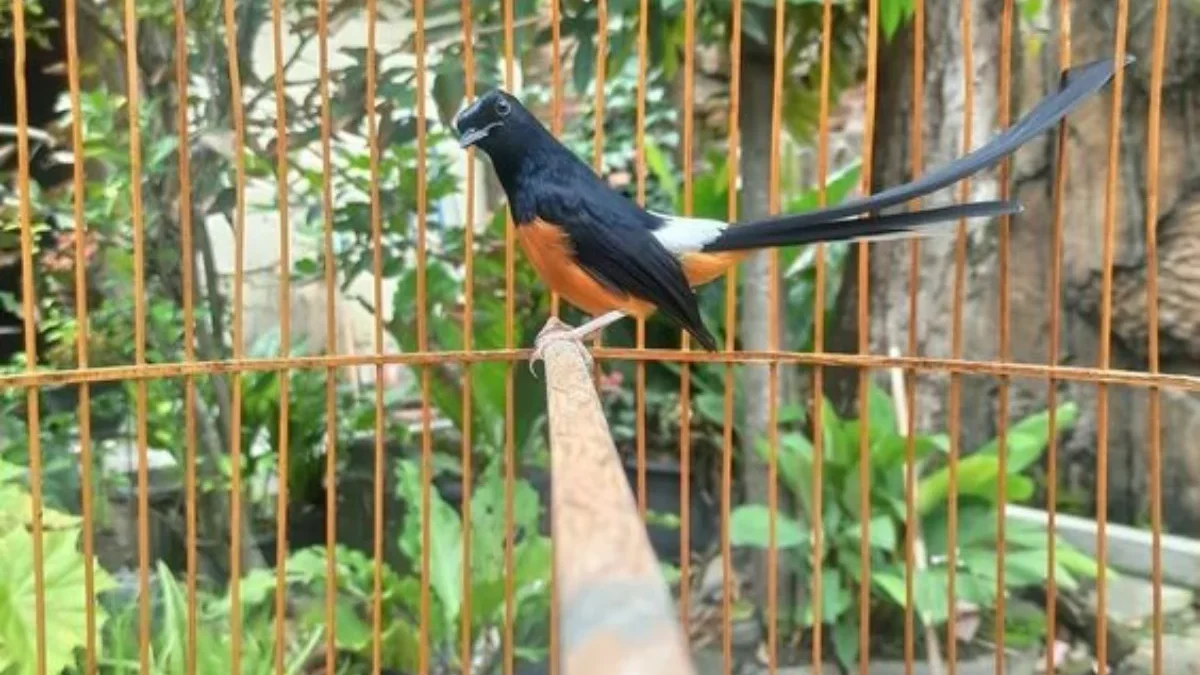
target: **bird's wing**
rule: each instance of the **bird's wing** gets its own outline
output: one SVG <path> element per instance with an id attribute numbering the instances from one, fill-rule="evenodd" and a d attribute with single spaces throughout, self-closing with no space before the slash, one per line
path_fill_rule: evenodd
<path id="1" fill-rule="evenodd" d="M 658 240 L 648 224 L 651 217 L 621 196 L 594 189 L 583 180 L 569 189 L 544 184 L 539 191 L 536 211 L 541 219 L 563 229 L 571 242 L 576 262 L 601 283 L 616 292 L 629 295 L 654 304 L 659 310 L 693 334 L 698 340 L 715 345 L 715 341 L 703 325 L 696 300 L 677 257 Z"/>

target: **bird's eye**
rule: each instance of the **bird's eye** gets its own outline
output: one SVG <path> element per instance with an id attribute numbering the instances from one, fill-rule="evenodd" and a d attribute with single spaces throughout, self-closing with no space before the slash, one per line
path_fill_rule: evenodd
<path id="1" fill-rule="evenodd" d="M 495 109 L 498 114 L 503 117 L 508 115 L 511 111 L 511 106 L 508 101 L 504 99 L 499 99 L 496 104 Z"/>

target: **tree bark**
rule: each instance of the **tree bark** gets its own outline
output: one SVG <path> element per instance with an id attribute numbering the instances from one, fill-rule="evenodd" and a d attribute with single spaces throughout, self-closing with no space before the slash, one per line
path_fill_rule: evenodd
<path id="1" fill-rule="evenodd" d="M 1172 5 L 1163 109 L 1158 226 L 1162 370 L 1179 373 L 1200 373 L 1200 197 L 1200 166 L 1190 159 L 1200 155 L 1200 66 L 1200 11 L 1184 5 Z M 1063 210 L 1062 279 L 1058 325 L 1062 339 L 1057 364 L 1091 367 L 1098 362 L 1107 147 L 1113 90 L 1111 84 L 1067 118 L 1066 187 Z M 1113 275 L 1112 367 L 1139 370 L 1148 368 L 1146 298 L 1146 154 L 1154 2 L 1130 6 L 1129 51 L 1139 60 L 1127 69 L 1122 111 Z M 1033 139 L 1013 157 L 1013 194 L 1026 210 L 1011 220 L 1010 307 L 1012 358 L 1017 362 L 1046 363 L 1050 360 L 1053 190 L 1057 157 L 1055 132 Z M 924 164 L 929 170 L 962 154 L 963 65 L 959 7 L 953 3 L 928 13 L 926 26 Z M 1112 521 L 1144 525 L 1149 495 L 1146 467 L 1149 435 L 1148 395 L 1143 388 L 1110 387 L 1108 509 Z M 1200 533 L 1200 395 L 1167 391 L 1162 397 L 1163 498 L 1167 529 L 1179 533 Z M 992 361 L 998 357 L 999 298 L 998 229 L 995 222 L 968 225 L 964 283 L 963 359 Z M 907 180 L 912 56 L 907 36 L 883 47 L 875 151 L 875 190 Z M 917 326 L 918 356 L 950 357 L 956 237 L 939 236 L 921 240 Z M 1057 383 L 1059 403 L 1074 402 L 1079 420 L 1061 438 L 1059 493 L 1080 508 L 1096 512 L 1097 412 L 1095 384 Z M 901 240 L 871 246 L 871 351 L 884 354 L 889 345 L 907 347 L 910 244 Z M 1012 119 L 1018 118 L 1058 83 L 1057 4 L 1048 2 L 1041 15 L 1014 29 Z M 976 2 L 973 9 L 974 97 L 973 147 L 996 135 L 1000 4 Z M 1072 2 L 1072 63 L 1112 58 L 1116 7 L 1103 0 Z M 997 379 L 962 377 L 962 451 L 968 452 L 997 434 Z M 949 418 L 946 375 L 922 373 L 917 382 L 916 419 L 920 431 L 945 431 Z M 1047 408 L 1046 380 L 1013 380 L 1009 399 L 1012 421 Z M 854 345 L 855 265 L 845 271 L 836 346 Z M 972 179 L 971 199 L 996 198 L 996 170 Z M 831 376 L 830 394 L 844 403 L 855 380 Z M 957 199 L 957 186 L 923 200 L 927 207 Z"/>
<path id="2" fill-rule="evenodd" d="M 742 177 L 744 186 L 739 201 L 741 219 L 763 218 L 769 214 L 771 135 L 774 65 L 772 47 L 755 43 L 744 36 L 741 60 L 740 96 L 741 112 L 739 121 L 742 139 Z M 746 503 L 768 504 L 769 469 L 754 447 L 767 438 L 769 417 L 768 402 L 772 396 L 779 402 L 781 392 L 770 387 L 768 366 L 748 365 L 741 368 L 741 392 L 744 397 L 746 416 L 743 422 L 740 445 Z M 765 350 L 770 347 L 768 318 L 769 314 L 768 292 L 770 281 L 767 253 L 761 251 L 748 256 L 740 268 L 741 287 L 739 336 L 744 350 Z M 767 560 L 765 552 L 755 558 L 751 592 L 756 601 L 763 606 L 767 597 Z M 770 14 L 762 25 L 773 25 Z"/>

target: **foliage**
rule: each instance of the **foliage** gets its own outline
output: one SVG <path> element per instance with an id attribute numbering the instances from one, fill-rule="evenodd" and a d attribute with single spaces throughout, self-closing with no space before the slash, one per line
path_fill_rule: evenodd
<path id="1" fill-rule="evenodd" d="M 339 546 L 334 552 L 337 574 L 335 641 L 340 652 L 369 660 L 372 652 L 371 624 L 375 571 L 380 572 L 382 612 L 381 641 L 384 666 L 406 672 L 416 671 L 421 622 L 422 508 L 420 468 L 409 460 L 397 465 L 397 493 L 407 508 L 398 537 L 407 566 L 401 570 L 375 561 L 362 553 Z M 478 663 L 499 658 L 490 635 L 504 626 L 506 577 L 504 551 L 505 485 L 497 462 L 483 472 L 471 498 L 469 615 Z M 428 638 L 440 672 L 457 672 L 463 666 L 458 662 L 461 623 L 469 605 L 463 594 L 464 531 L 462 522 L 454 508 L 431 490 L 428 562 L 430 605 Z M 548 647 L 543 624 L 549 607 L 550 541 L 538 533 L 539 500 L 531 485 L 519 480 L 513 485 L 513 608 L 516 655 L 530 659 L 541 658 Z M 323 548 L 309 548 L 293 554 L 286 563 L 287 583 L 298 590 L 289 597 L 296 606 L 298 623 L 310 632 L 326 624 L 324 599 L 329 561 Z M 262 570 L 253 572 L 244 583 L 243 597 L 251 614 L 270 606 L 274 584 L 274 571 Z"/>
<path id="2" fill-rule="evenodd" d="M 37 610 L 34 559 L 34 535 L 32 531 L 32 496 L 20 483 L 23 470 L 11 464 L 0 461 L 0 558 L 4 563 L 0 570 L 0 672 L 4 675 L 32 675 L 38 672 L 37 631 Z M 78 550 L 82 519 L 54 509 L 44 509 L 42 519 L 42 573 L 41 606 L 45 635 L 45 672 L 58 673 L 74 662 L 76 651 L 87 645 L 86 618 L 88 609 L 95 604 L 85 591 L 86 566 L 92 566 L 95 593 L 101 593 L 113 584 L 107 573 L 92 561 L 86 560 Z M 103 626 L 108 615 L 98 606 L 95 611 L 96 626 Z"/>
<path id="3" fill-rule="evenodd" d="M 157 591 L 154 595 L 157 604 L 150 634 L 149 654 L 150 672 L 178 675 L 188 672 L 188 632 L 189 606 L 186 591 L 161 561 L 156 567 Z M 196 618 L 195 662 L 197 675 L 223 675 L 232 671 L 231 632 L 218 628 L 229 619 L 229 599 L 198 591 L 195 608 Z M 111 647 L 99 663 L 112 675 L 139 673 L 139 612 L 137 603 L 122 604 L 122 610 L 113 617 L 106 632 Z M 268 675 L 276 672 L 273 624 L 265 612 L 249 613 L 244 619 L 239 664 L 241 672 L 247 675 Z M 323 631 L 318 627 L 298 636 L 292 636 L 286 645 L 285 672 L 294 673 L 320 648 Z"/>
<path id="4" fill-rule="evenodd" d="M 822 406 L 823 452 L 820 477 L 823 497 L 821 507 L 823 592 L 820 615 L 840 661 L 847 665 L 857 659 L 857 613 L 853 609 L 862 579 L 862 523 L 867 523 L 871 594 L 877 610 L 900 612 L 906 605 L 907 459 L 908 437 L 899 433 L 890 397 L 873 385 L 870 394 L 865 467 L 860 463 L 862 420 L 840 420 L 827 400 Z M 1058 409 L 1056 429 L 1050 430 L 1045 411 L 1013 423 L 1008 434 L 1006 463 L 1001 467 L 996 438 L 965 454 L 957 465 L 958 511 L 949 510 L 949 438 L 943 434 L 920 434 L 911 439 L 917 473 L 915 512 L 928 557 L 926 567 L 914 573 L 914 605 L 923 618 L 938 625 L 949 620 L 948 586 L 951 516 L 956 516 L 956 598 L 989 609 L 995 601 L 999 510 L 1005 502 L 1020 502 L 1032 496 L 1033 482 L 1023 474 L 1044 452 L 1050 433 L 1057 433 L 1074 423 L 1077 408 L 1069 402 Z M 1043 528 L 1008 519 L 1004 531 L 1005 587 L 1010 590 L 1043 583 L 1052 572 L 1061 588 L 1074 588 L 1078 578 L 1095 576 L 1095 561 L 1060 541 L 1056 543 L 1056 569 L 1046 568 L 1048 537 Z M 803 432 L 781 434 L 777 459 L 782 482 L 808 515 L 817 512 L 814 484 L 815 459 L 812 442 Z M 810 525 L 780 513 L 774 519 L 774 546 L 785 553 L 788 564 L 808 578 L 813 574 Z M 770 547 L 771 516 L 761 504 L 739 506 L 732 515 L 731 538 L 733 545 L 760 548 Z M 801 629 L 811 627 L 815 614 L 812 601 L 805 601 L 790 620 Z M 1001 470 L 1005 472 L 1007 491 L 1002 497 L 995 489 Z M 863 497 L 860 475 L 869 479 L 869 493 Z M 764 443 L 758 450 L 765 460 L 771 451 Z M 869 512 L 861 511 L 865 499 Z"/>

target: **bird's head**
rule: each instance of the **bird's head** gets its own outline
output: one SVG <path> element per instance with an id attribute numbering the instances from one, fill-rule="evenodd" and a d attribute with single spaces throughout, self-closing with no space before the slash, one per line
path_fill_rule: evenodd
<path id="1" fill-rule="evenodd" d="M 461 147 L 477 146 L 494 158 L 496 152 L 517 148 L 520 144 L 530 141 L 541 125 L 516 97 L 501 89 L 494 89 L 478 97 L 455 116 L 453 123 Z"/>

